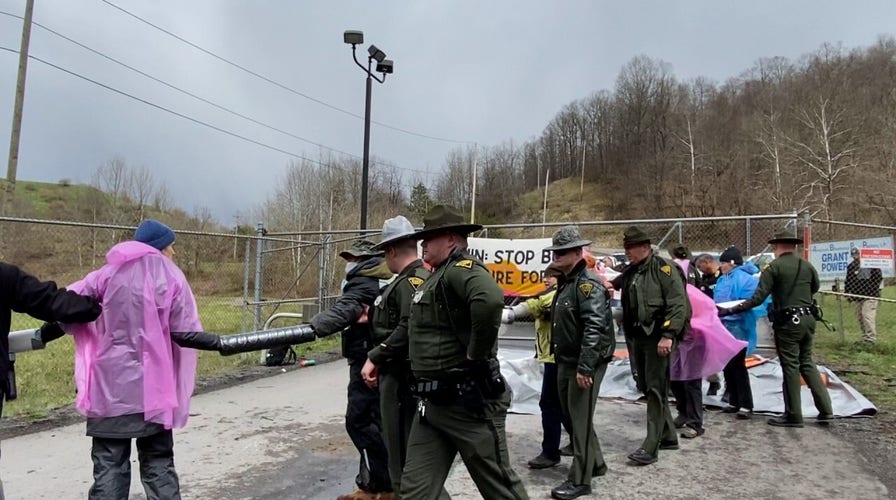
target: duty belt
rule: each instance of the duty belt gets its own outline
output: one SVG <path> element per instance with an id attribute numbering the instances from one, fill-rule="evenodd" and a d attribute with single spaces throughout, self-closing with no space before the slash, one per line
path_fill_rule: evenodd
<path id="1" fill-rule="evenodd" d="M 795 325 L 799 325 L 801 321 L 800 316 L 814 316 L 814 307 L 806 306 L 800 306 L 798 307 L 788 307 L 781 310 L 781 314 L 785 316 L 789 316 L 791 322 Z"/>
<path id="2" fill-rule="evenodd" d="M 788 307 L 783 309 L 781 313 L 792 316 L 804 316 L 813 315 L 813 308 L 808 306 L 803 306 L 799 307 Z"/>

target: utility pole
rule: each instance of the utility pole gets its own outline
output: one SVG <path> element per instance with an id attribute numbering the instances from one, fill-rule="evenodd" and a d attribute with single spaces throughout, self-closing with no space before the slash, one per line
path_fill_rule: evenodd
<path id="1" fill-rule="evenodd" d="M 476 197 L 477 191 L 477 170 L 478 172 L 477 163 L 477 149 L 474 145 L 474 148 L 472 162 L 472 182 L 471 205 L 471 214 L 470 223 L 475 224 Z"/>
<path id="2" fill-rule="evenodd" d="M 11 200 L 15 190 L 20 139 L 26 77 L 32 20 L 34 0 L 26 0 L 26 4 L 19 57 L 19 63 L 14 107 L 10 141 L 7 176 L 6 177 L 7 182 L 0 212 L 6 216 L 7 205 Z"/>

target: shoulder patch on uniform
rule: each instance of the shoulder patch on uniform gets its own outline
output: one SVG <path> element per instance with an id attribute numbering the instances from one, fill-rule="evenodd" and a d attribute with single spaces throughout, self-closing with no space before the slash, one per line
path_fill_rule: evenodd
<path id="1" fill-rule="evenodd" d="M 670 265 L 664 265 L 660 267 L 660 269 L 661 271 L 669 276 L 673 275 L 672 274 L 672 269 Z"/>
<path id="2" fill-rule="evenodd" d="M 594 284 L 590 283 L 581 283 L 583 284 L 579 285 L 579 289 L 587 299 L 590 295 L 594 288 Z"/>
<path id="3" fill-rule="evenodd" d="M 455 267 L 460 267 L 468 269 L 471 269 L 473 265 L 473 260 L 469 259 L 459 260 L 455 265 Z"/>
<path id="4" fill-rule="evenodd" d="M 407 280 L 412 287 L 416 290 L 423 284 L 425 280 L 422 278 L 414 276 L 407 278 Z"/>

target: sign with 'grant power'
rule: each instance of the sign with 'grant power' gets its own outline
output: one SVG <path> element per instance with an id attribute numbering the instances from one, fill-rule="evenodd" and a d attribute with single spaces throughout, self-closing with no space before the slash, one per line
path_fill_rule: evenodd
<path id="1" fill-rule="evenodd" d="M 551 245 L 551 238 L 531 239 L 511 239 L 469 238 L 469 252 L 483 262 L 504 292 L 509 295 L 529 296 L 538 294 L 544 290 L 543 277 L 544 270 L 551 263 L 551 252 L 543 249 Z"/>
<path id="2" fill-rule="evenodd" d="M 809 249 L 810 261 L 819 273 L 820 281 L 831 282 L 839 278 L 842 282 L 845 278 L 847 267 L 852 260 L 851 252 L 852 248 L 859 248 L 862 267 L 872 267 L 881 269 L 883 277 L 888 278 L 896 277 L 894 270 L 893 252 L 894 246 L 892 237 L 880 237 L 851 240 L 828 242 L 820 242 L 811 244 Z"/>

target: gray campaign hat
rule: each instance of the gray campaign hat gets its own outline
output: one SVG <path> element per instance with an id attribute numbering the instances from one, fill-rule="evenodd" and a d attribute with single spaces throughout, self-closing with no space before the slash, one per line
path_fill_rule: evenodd
<path id="1" fill-rule="evenodd" d="M 550 251 L 571 249 L 583 247 L 593 243 L 589 240 L 582 239 L 579 233 L 578 227 L 574 225 L 570 225 L 562 227 L 555 232 L 552 238 L 552 245 L 544 249 Z"/>
<path id="2" fill-rule="evenodd" d="M 384 252 L 378 251 L 374 248 L 374 242 L 364 239 L 354 241 L 348 249 L 339 253 L 339 256 L 344 259 L 348 259 L 350 257 L 371 257 L 382 256 Z"/>
<path id="3" fill-rule="evenodd" d="M 388 219 L 384 222 L 381 241 L 372 247 L 375 250 L 383 250 L 389 245 L 403 240 L 416 239 L 416 233 L 414 227 L 408 219 L 401 215 Z"/>

